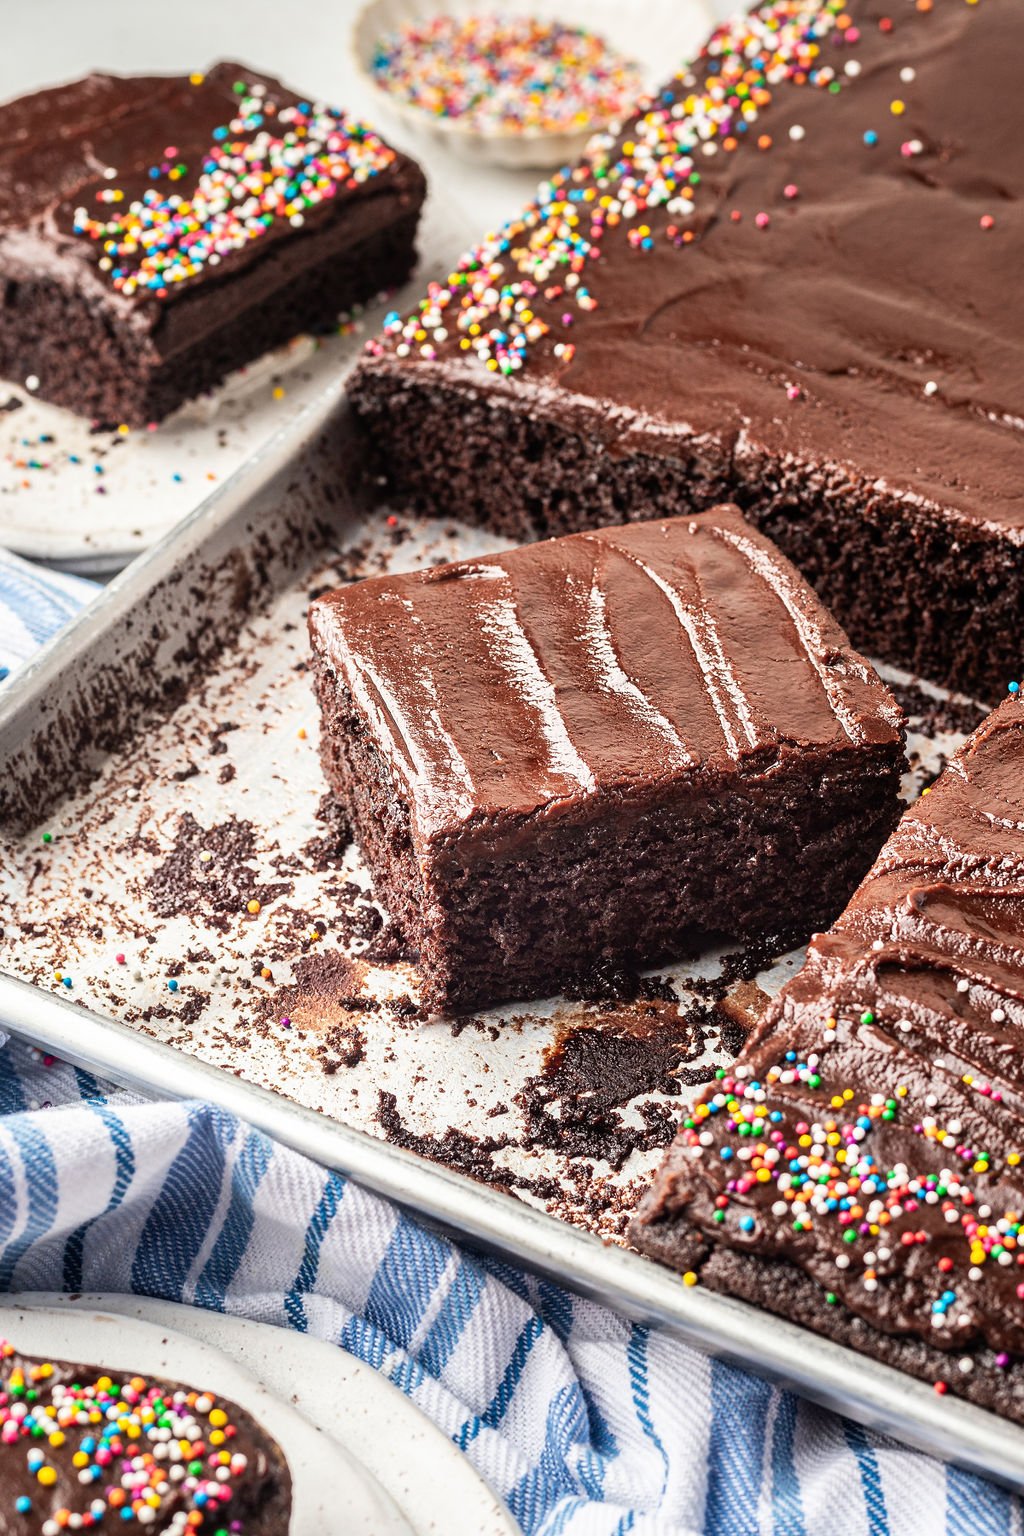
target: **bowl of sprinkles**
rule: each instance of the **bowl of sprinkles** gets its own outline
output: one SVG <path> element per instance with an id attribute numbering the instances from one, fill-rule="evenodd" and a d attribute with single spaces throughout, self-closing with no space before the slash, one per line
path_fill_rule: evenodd
<path id="1" fill-rule="evenodd" d="M 361 71 L 389 107 L 418 132 L 428 131 L 477 161 L 515 168 L 548 167 L 578 156 L 591 134 L 624 116 L 645 88 L 647 71 L 605 34 L 577 21 L 515 10 L 486 11 L 455 0 L 441 0 L 434 7 L 409 0 L 372 0 L 355 23 L 354 48 Z"/>

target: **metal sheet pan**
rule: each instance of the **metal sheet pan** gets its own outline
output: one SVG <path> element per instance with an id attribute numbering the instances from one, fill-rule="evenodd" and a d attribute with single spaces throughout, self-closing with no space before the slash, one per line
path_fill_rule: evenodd
<path id="1" fill-rule="evenodd" d="M 359 504 L 354 446 L 338 378 L 191 518 L 113 582 L 89 611 L 0 695 L 0 1020 L 47 1051 L 145 1091 L 207 1098 L 474 1244 L 498 1253 L 900 1438 L 1018 1487 L 1024 1486 L 1024 1433 L 1003 1421 L 741 1303 L 694 1288 L 621 1246 L 624 1221 L 686 1096 L 729 1050 L 727 1018 L 707 994 L 721 955 L 672 969 L 634 995 L 512 1006 L 459 1023 L 417 1016 L 413 968 L 392 957 L 359 860 L 318 816 L 323 787 L 316 759 L 317 720 L 305 668 L 304 608 L 310 592 L 341 578 L 499 547 L 481 532 L 420 522 Z M 957 741 L 953 736 L 914 741 L 922 775 Z M 800 961 L 794 954 L 757 975 L 769 991 Z M 575 1068 L 589 1051 L 598 1063 L 588 1078 Z M 729 989 L 728 1007 L 743 1003 L 742 987 Z"/>

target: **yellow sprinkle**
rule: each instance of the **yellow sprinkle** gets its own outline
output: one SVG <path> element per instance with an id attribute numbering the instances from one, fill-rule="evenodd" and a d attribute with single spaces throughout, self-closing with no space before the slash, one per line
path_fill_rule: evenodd
<path id="1" fill-rule="evenodd" d="M 247 902 L 247 910 L 250 914 L 255 915 L 259 913 L 261 909 L 261 904 L 258 900 L 254 899 Z"/>
<path id="2" fill-rule="evenodd" d="M 684 1285 L 688 1287 L 695 1286 L 698 1282 L 698 1275 L 692 1271 L 687 1271 L 682 1277 Z"/>
<path id="3" fill-rule="evenodd" d="M 205 77 L 203 73 L 197 72 L 193 72 L 189 78 L 192 85 L 197 87 L 203 84 Z"/>
<path id="4" fill-rule="evenodd" d="M 286 393 L 285 389 L 281 386 L 275 386 L 272 392 L 274 400 L 279 400 L 284 398 Z"/>
<path id="5" fill-rule="evenodd" d="M 228 1415 L 222 1408 L 214 1408 L 209 1415 L 209 1423 L 216 1428 L 223 1428 L 228 1422 Z"/>
<path id="6" fill-rule="evenodd" d="M 304 740 L 307 739 L 307 731 L 303 726 L 298 729 L 297 735 L 300 740 Z"/>
<path id="7" fill-rule="evenodd" d="M 65 1442 L 65 1436 L 63 1432 L 58 1430 L 49 1435 L 48 1439 L 48 1443 L 55 1448 L 60 1448 Z"/>
<path id="8" fill-rule="evenodd" d="M 42 1465 L 37 1472 L 37 1479 L 40 1484 L 47 1487 L 52 1486 L 56 1483 L 58 1475 L 56 1469 L 47 1465 Z"/>

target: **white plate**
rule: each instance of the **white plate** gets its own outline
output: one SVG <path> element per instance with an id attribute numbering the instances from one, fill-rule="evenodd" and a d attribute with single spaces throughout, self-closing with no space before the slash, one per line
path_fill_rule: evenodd
<path id="1" fill-rule="evenodd" d="M 352 34 L 352 50 L 357 68 L 376 95 L 378 114 L 388 111 L 415 133 L 428 134 L 474 162 L 515 169 L 551 169 L 579 157 L 591 133 L 607 125 L 597 122 L 574 132 L 533 130 L 520 133 L 476 130 L 463 119 L 436 117 L 383 88 L 373 73 L 372 64 L 378 42 L 407 24 L 439 15 L 468 16 L 480 13 L 479 0 L 370 0 L 357 15 Z M 627 5 L 618 0 L 504 0 L 499 9 L 503 17 L 513 15 L 551 19 L 601 35 L 619 53 L 639 65 L 646 89 L 653 89 L 700 48 L 712 24 L 712 13 L 705 0 L 646 0 L 645 5 Z"/>
<path id="2" fill-rule="evenodd" d="M 115 1349 L 124 1355 L 125 1367 L 201 1382 L 248 1408 L 253 1380 L 262 1396 L 259 1418 L 271 1428 L 269 1408 L 301 1414 L 345 1458 L 347 1478 L 331 1482 L 331 1506 L 350 1521 L 340 1526 L 348 1536 L 516 1536 L 522 1534 L 505 1507 L 454 1444 L 388 1380 L 338 1347 L 290 1330 L 151 1298 L 102 1294 L 64 1295 L 39 1293 L 5 1298 L 0 1310 L 0 1336 L 9 1336 L 18 1347 L 33 1328 L 31 1353 L 116 1366 Z M 167 1329 L 196 1356 L 174 1353 L 169 1365 L 150 1365 L 138 1350 L 168 1338 Z M 99 1362 L 94 1322 L 98 1313 L 117 1316 Z M 334 1526 L 311 1524 L 297 1528 L 301 1536 L 329 1536 Z M 349 1487 L 361 1492 L 369 1515 L 363 1517 Z M 272 1433 L 292 1455 L 276 1427 Z M 355 1515 L 344 1505 L 347 1496 Z"/>

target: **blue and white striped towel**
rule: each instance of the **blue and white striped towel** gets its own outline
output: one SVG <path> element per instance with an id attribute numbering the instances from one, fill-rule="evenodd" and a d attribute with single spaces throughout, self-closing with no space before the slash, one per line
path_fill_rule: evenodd
<path id="1" fill-rule="evenodd" d="M 889 1536 L 1024 1536 L 1022 1501 L 854 1425 L 511 1267 L 466 1255 L 387 1204 L 206 1104 L 150 1102 L 13 1043 L 0 1050 L 0 1290 L 89 1290 L 154 1295 L 294 1328 L 335 1342 L 386 1374 L 461 1447 L 509 1505 L 529 1536 Z"/>

